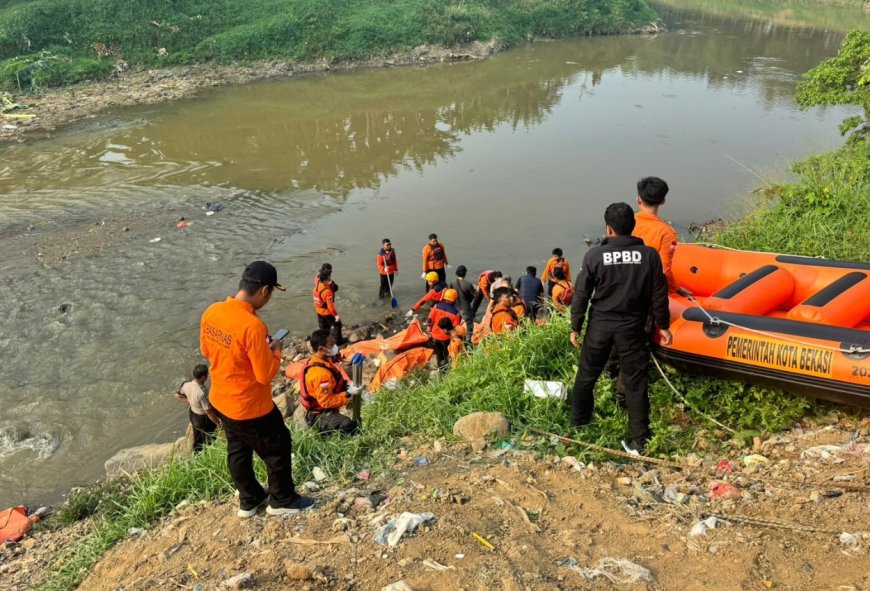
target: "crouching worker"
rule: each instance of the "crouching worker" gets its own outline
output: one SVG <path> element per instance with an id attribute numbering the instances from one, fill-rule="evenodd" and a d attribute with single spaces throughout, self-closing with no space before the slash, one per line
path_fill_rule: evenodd
<path id="1" fill-rule="evenodd" d="M 213 441 L 215 431 L 219 423 L 219 419 L 209 403 L 206 382 L 208 378 L 208 367 L 203 364 L 197 364 L 193 370 L 193 380 L 183 383 L 175 395 L 176 399 L 188 405 L 188 411 L 189 419 L 193 429 L 193 453 L 197 453 L 202 450 L 203 446 Z"/>
<path id="2" fill-rule="evenodd" d="M 450 336 L 447 331 L 452 329 L 461 323 L 460 311 L 454 305 L 458 296 L 457 290 L 447 288 L 443 292 L 442 301 L 433 306 L 427 321 L 432 339 L 432 347 L 435 352 L 439 369 L 445 370 L 448 362 L 448 346 L 450 342 Z"/>
<path id="3" fill-rule="evenodd" d="M 447 288 L 447 284 L 441 280 L 439 276 L 436 272 L 432 271 L 425 275 L 427 283 L 428 289 L 427 293 L 406 313 L 406 317 L 411 318 L 426 302 L 431 302 L 434 304 L 441 301 L 443 293 Z"/>
<path id="4" fill-rule="evenodd" d="M 339 353 L 335 338 L 328 329 L 318 329 L 311 334 L 309 341 L 313 354 L 304 367 L 300 384 L 300 402 L 306 410 L 305 419 L 309 427 L 317 429 L 322 434 L 337 432 L 348 434 L 358 433 L 359 428 L 357 422 L 339 412 L 340 408 L 349 404 L 353 396 L 360 394 L 362 389 L 348 384 L 341 371 L 330 359 Z"/>
<path id="5" fill-rule="evenodd" d="M 467 336 L 467 330 L 464 324 L 460 324 L 456 326 L 448 327 L 443 318 L 439 323 L 444 323 L 443 328 L 450 338 L 448 346 L 448 353 L 454 368 L 458 363 L 460 358 L 465 352 L 465 344 Z"/>
<path id="6" fill-rule="evenodd" d="M 493 307 L 491 311 L 490 324 L 490 329 L 493 334 L 500 334 L 514 331 L 517 327 L 520 319 L 514 308 L 515 302 L 512 288 L 507 287 L 502 287 L 495 290 L 493 294 Z"/>

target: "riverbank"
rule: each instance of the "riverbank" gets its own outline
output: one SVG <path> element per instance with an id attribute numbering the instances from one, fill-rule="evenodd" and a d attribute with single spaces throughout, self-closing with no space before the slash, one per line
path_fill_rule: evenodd
<path id="1" fill-rule="evenodd" d="M 484 58 L 498 50 L 535 39 L 551 39 L 603 34 L 659 32 L 656 13 L 642 0 L 565 3 L 543 0 L 531 4 L 515 1 L 493 5 L 485 0 L 469 0 L 456 5 L 446 0 L 432 0 L 426 3 L 395 1 L 375 5 L 357 0 L 335 0 L 328 2 L 303 0 L 255 1 L 222 0 L 206 4 L 193 0 L 143 10 L 100 0 L 101 10 L 75 2 L 52 0 L 46 3 L 24 2 L 0 10 L 0 90 L 8 93 L 0 140 L 20 140 L 26 137 L 44 137 L 60 126 L 86 118 L 106 108 L 166 101 L 189 97 L 202 89 L 311 72 L 400 65 L 417 65 Z M 71 90 L 47 91 L 60 86 Z"/>
<path id="2" fill-rule="evenodd" d="M 812 589 L 862 588 L 868 584 L 870 536 L 863 493 L 848 489 L 850 474 L 866 468 L 867 454 L 856 450 L 867 443 L 844 444 L 856 430 L 865 443 L 870 426 L 832 414 L 825 419 L 835 424 L 805 424 L 761 441 L 754 452 L 770 459 L 766 464 L 747 466 L 737 451 L 697 463 L 695 456 L 675 459 L 696 466 L 689 471 L 577 457 L 574 450 L 558 451 L 544 438 L 514 436 L 506 443 L 478 453 L 467 450 L 467 445 L 433 438 L 413 447 L 400 443 L 391 449 L 390 471 L 352 480 L 331 470 L 310 492 L 318 500 L 315 511 L 286 518 L 257 517 L 239 522 L 231 494 L 218 499 L 189 498 L 143 529 L 131 529 L 81 583 L 80 590 L 191 588 L 216 589 L 239 576 L 254 590 L 379 589 L 403 579 L 412 590 L 489 589 L 551 591 L 583 588 L 610 589 L 634 573 L 633 589 Z M 26 547 L 3 556 L 9 590 L 62 588 L 45 584 L 57 551 L 86 531 L 87 520 L 71 530 L 41 533 Z M 394 549 L 373 540 L 378 529 L 404 512 L 433 514 L 433 521 L 402 537 Z M 734 516 L 702 534 L 697 524 L 713 515 Z M 805 478 L 820 485 L 773 483 L 773 477 L 794 482 Z M 596 565 L 617 578 L 608 584 L 607 575 L 592 570 Z M 620 568 L 607 560 L 630 560 Z M 762 520 L 756 527 L 740 518 Z M 797 523 L 811 530 L 795 531 Z"/>

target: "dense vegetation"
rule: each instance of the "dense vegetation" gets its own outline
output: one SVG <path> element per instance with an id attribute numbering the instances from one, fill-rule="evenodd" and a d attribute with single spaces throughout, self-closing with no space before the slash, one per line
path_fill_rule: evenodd
<path id="1" fill-rule="evenodd" d="M 187 64 L 207 60 L 223 62 L 277 58 L 300 60 L 348 60 L 375 57 L 424 44 L 454 45 L 477 40 L 510 44 L 532 37 L 563 37 L 624 32 L 651 22 L 657 17 L 643 0 L 378 0 L 187 0 L 132 2 L 128 0 L 14 0 L 0 4 L 0 85 L 10 88 L 33 88 L 62 85 L 111 75 L 120 59 L 131 67 Z"/>

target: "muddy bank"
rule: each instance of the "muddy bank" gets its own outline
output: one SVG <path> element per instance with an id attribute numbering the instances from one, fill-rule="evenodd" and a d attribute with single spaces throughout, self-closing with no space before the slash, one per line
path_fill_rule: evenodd
<path id="1" fill-rule="evenodd" d="M 552 455 L 543 441 L 514 439 L 473 454 L 462 444 L 437 440 L 418 448 L 396 449 L 393 474 L 358 476 L 352 484 L 339 484 L 344 475 L 329 474 L 311 493 L 318 499 L 315 511 L 286 518 L 257 517 L 239 522 L 232 499 L 184 505 L 146 532 L 133 532 L 95 567 L 79 589 L 99 590 L 194 587 L 213 590 L 234 577 L 249 574 L 250 589 L 378 589 L 402 579 L 414 590 L 548 590 L 629 588 L 634 589 L 862 589 L 870 582 L 870 525 L 866 513 L 866 492 L 846 488 L 866 482 L 870 425 L 832 413 L 816 424 L 799 426 L 723 456 L 676 458 L 696 468 L 679 471 L 653 465 L 588 462 Z M 39 535 L 0 553 L 0 567 L 11 589 L 24 590 L 44 577 L 59 547 L 84 530 L 80 527 Z M 402 537 L 393 549 L 374 540 L 377 530 L 404 512 L 431 513 L 435 520 Z M 697 523 L 713 515 L 735 516 L 700 534 Z M 767 461 L 746 461 L 747 454 L 762 455 Z M 747 524 L 739 518 L 763 520 L 760 525 Z M 628 560 L 619 568 L 607 559 Z M 779 526 L 763 522 L 780 519 Z"/>
<path id="2" fill-rule="evenodd" d="M 255 81 L 290 77 L 299 74 L 329 71 L 346 71 L 364 68 L 403 66 L 419 66 L 440 63 L 482 60 L 507 48 L 505 44 L 492 40 L 451 47 L 421 45 L 409 51 L 397 52 L 382 58 L 337 62 L 321 61 L 309 63 L 286 60 L 260 62 L 249 65 L 227 65 L 199 64 L 190 66 L 138 71 L 126 70 L 125 64 L 119 63 L 116 75 L 110 80 L 85 82 L 68 88 L 53 89 L 37 95 L 11 95 L 12 100 L 21 105 L 20 109 L 9 112 L 9 118 L 0 113 L 0 141 L 20 141 L 49 137 L 62 126 L 95 117 L 98 113 L 108 108 L 159 103 L 188 98 L 205 89 L 221 86 L 242 84 Z M 666 30 L 662 23 L 654 23 L 630 32 L 630 34 L 655 34 Z"/>

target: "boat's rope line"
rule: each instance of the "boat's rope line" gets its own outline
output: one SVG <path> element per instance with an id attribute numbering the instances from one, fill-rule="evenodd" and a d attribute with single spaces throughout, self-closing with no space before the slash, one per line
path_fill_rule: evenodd
<path id="1" fill-rule="evenodd" d="M 632 461 L 668 467 L 683 471 L 691 471 L 697 467 L 683 463 L 631 453 L 602 446 L 592 443 L 573 439 L 529 426 L 529 431 L 558 440 L 564 443 L 568 443 L 577 445 L 612 456 L 628 459 Z M 870 486 L 866 485 L 841 482 L 818 483 L 820 482 L 790 480 L 752 474 L 735 474 L 736 477 L 758 482 L 791 485 L 802 489 L 808 487 L 829 488 L 838 488 L 854 492 L 870 493 Z"/>
<path id="2" fill-rule="evenodd" d="M 720 427 L 733 434 L 738 432 L 712 417 L 696 409 L 672 383 L 667 376 L 664 371 L 655 355 L 651 355 L 651 356 L 655 365 L 665 382 L 674 393 L 687 407 L 692 408 L 695 413 L 698 414 L 712 423 Z"/>
<path id="3" fill-rule="evenodd" d="M 870 353 L 870 349 L 856 345 L 850 345 L 848 349 L 817 343 L 802 340 L 787 336 L 780 333 L 774 333 L 745 326 L 722 319 L 709 313 L 693 296 L 690 295 L 686 298 L 693 303 L 708 319 L 712 325 L 725 325 L 776 339 L 794 343 L 809 347 L 825 349 L 840 352 L 846 354 L 861 354 Z"/>

